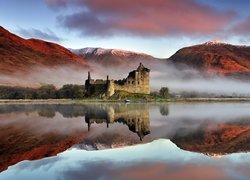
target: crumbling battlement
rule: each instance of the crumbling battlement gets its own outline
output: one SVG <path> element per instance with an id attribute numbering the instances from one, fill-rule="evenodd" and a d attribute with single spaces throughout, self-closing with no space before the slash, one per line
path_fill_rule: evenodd
<path id="1" fill-rule="evenodd" d="M 140 64 L 136 70 L 130 72 L 127 78 L 125 78 L 121 80 L 109 80 L 109 76 L 108 75 L 106 80 L 103 80 L 99 79 L 95 80 L 91 79 L 90 72 L 88 74 L 88 78 L 85 83 L 86 93 L 89 96 L 97 95 L 104 96 L 112 96 L 117 90 L 124 91 L 132 93 L 138 93 L 149 94 L 150 92 L 150 80 L 149 73 L 150 75 L 150 70 L 144 67 L 142 63 L 140 63 Z"/>

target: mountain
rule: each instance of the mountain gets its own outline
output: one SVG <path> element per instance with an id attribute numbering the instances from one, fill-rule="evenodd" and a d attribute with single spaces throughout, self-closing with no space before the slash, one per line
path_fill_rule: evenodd
<path id="1" fill-rule="evenodd" d="M 189 67 L 197 70 L 204 75 L 211 75 L 230 76 L 242 78 L 249 78 L 250 74 L 250 46 L 237 46 L 216 41 L 211 41 L 203 44 L 183 48 L 179 50 L 173 55 L 168 59 L 159 59 L 143 53 L 138 53 L 130 51 L 118 50 L 114 49 L 92 48 L 75 49 L 71 49 L 71 51 L 77 54 L 89 63 L 93 63 L 100 64 L 105 67 L 130 67 L 132 64 L 142 62 L 147 65 L 151 66 L 155 63 L 163 62 L 163 60 L 167 60 L 166 64 L 173 65 L 181 69 Z"/>
<path id="2" fill-rule="evenodd" d="M 5 170 L 10 166 L 25 160 L 36 160 L 48 157 L 55 156 L 59 153 L 63 152 L 78 143 L 84 140 L 87 136 L 88 131 L 84 126 L 82 119 L 85 111 L 85 106 L 78 104 L 73 105 L 59 104 L 55 105 L 49 104 L 30 104 L 24 105 L 11 104 L 2 106 L 0 106 L 1 123 L 0 126 L 0 173 Z M 70 121 L 66 117 L 79 117 L 79 119 L 76 118 L 74 122 Z M 60 116 L 56 117 L 59 112 Z"/>
<path id="3" fill-rule="evenodd" d="M 179 50 L 172 56 L 168 59 L 160 59 L 146 54 L 129 51 L 113 49 L 94 48 L 72 49 L 69 50 L 57 44 L 36 39 L 24 39 L 11 33 L 0 26 L 0 74 L 12 74 L 20 72 L 26 73 L 31 71 L 35 67 L 39 67 L 52 68 L 66 65 L 66 66 L 70 65 L 81 68 L 86 68 L 90 66 L 95 70 L 97 64 L 101 65 L 101 67 L 110 68 L 124 68 L 123 70 L 131 69 L 140 62 L 144 63 L 148 67 L 154 67 L 161 62 L 166 62 L 167 65 L 174 65 L 180 68 L 190 67 L 196 69 L 203 74 L 208 75 L 218 74 L 217 75 L 250 78 L 250 46 L 237 46 L 214 41 L 209 42 L 202 44 L 183 48 Z"/>
<path id="4" fill-rule="evenodd" d="M 104 133 L 91 136 L 87 137 L 81 142 L 77 145 L 78 148 L 90 151 L 93 150 L 98 150 L 109 149 L 125 147 L 131 146 L 144 143 L 137 137 L 130 134 L 129 136 L 127 133 L 122 132 L 114 131 L 115 132 Z"/>
<path id="5" fill-rule="evenodd" d="M 198 129 L 187 134 L 183 134 L 180 132 L 175 135 L 171 140 L 173 142 L 182 149 L 194 152 L 204 153 L 205 154 L 214 156 L 215 155 L 221 155 L 242 152 L 248 152 L 250 149 L 250 144 L 248 143 L 250 139 L 250 127 L 249 122 L 245 121 L 239 120 L 239 122 L 235 122 L 216 124 L 207 124 L 205 123 Z M 181 130 L 185 133 L 185 128 Z"/>
<path id="6" fill-rule="evenodd" d="M 82 57 L 85 60 L 90 63 L 95 63 L 100 64 L 105 67 L 115 66 L 115 67 L 119 66 L 123 66 L 126 67 L 131 65 L 131 63 L 136 63 L 137 65 L 140 61 L 141 62 L 145 64 L 153 62 L 155 62 L 160 59 L 151 56 L 143 53 L 140 53 L 129 51 L 114 49 L 94 48 L 85 48 L 81 49 L 71 49 L 71 51 Z"/>
<path id="7" fill-rule="evenodd" d="M 5 137 L 2 135 L 7 135 L 8 139 L 3 140 L 1 143 L 2 147 L 0 157 L 0 172 L 4 171 L 10 166 L 20 162 L 24 160 L 35 160 L 42 159 L 46 157 L 56 156 L 58 154 L 65 151 L 84 138 L 85 134 L 81 132 L 76 132 L 71 134 L 63 135 L 59 136 L 55 134 L 43 134 L 42 136 L 36 135 L 26 131 L 22 132 L 19 128 L 12 127 L 7 130 L 1 131 L 0 136 Z M 17 135 L 13 134 L 17 133 Z"/>
<path id="8" fill-rule="evenodd" d="M 222 43 L 217 41 L 211 41 L 206 43 L 189 47 L 186 47 L 179 50 L 172 56 L 171 56 L 168 61 L 176 65 L 184 65 L 199 70 L 200 72 L 204 72 L 209 75 L 214 74 L 231 76 L 230 75 L 236 76 L 237 75 L 241 76 L 246 75 L 250 75 L 250 46 L 237 46 L 229 44 Z"/>
<path id="9" fill-rule="evenodd" d="M 0 25 L 0 73 L 5 74 L 10 74 L 20 72 L 28 72 L 34 67 L 55 67 L 65 65 L 74 65 L 78 67 L 88 67 L 87 63 L 80 57 L 67 49 L 57 44 L 41 40 L 35 39 L 24 39 L 16 35 L 11 33 L 2 27 Z"/>

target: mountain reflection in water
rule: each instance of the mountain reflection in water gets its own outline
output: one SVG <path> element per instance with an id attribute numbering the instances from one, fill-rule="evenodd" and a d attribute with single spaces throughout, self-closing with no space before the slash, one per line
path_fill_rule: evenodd
<path id="1" fill-rule="evenodd" d="M 0 105 L 0 171 L 6 170 L 10 166 L 24 160 L 34 160 L 57 155 L 71 147 L 88 150 L 95 150 L 127 146 L 151 142 L 158 139 L 169 139 L 180 148 L 186 150 L 205 154 L 215 156 L 241 152 L 249 152 L 250 148 L 250 114 L 249 110 L 250 104 L 245 103 L 225 104 L 204 104 L 200 103 L 196 104 L 134 104 L 110 103 L 108 104 L 90 104 L 58 105 L 45 104 L 37 105 Z"/>

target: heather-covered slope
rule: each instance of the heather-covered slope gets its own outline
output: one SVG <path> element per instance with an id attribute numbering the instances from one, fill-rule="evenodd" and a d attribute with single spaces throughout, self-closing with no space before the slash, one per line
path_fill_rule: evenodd
<path id="1" fill-rule="evenodd" d="M 196 69 L 204 73 L 208 74 L 231 75 L 250 75 L 250 46 L 236 46 L 228 44 L 217 42 L 208 42 L 203 44 L 183 48 L 177 51 L 174 55 L 169 58 L 169 61 L 174 64 L 177 65 L 183 64 Z"/>
<path id="2" fill-rule="evenodd" d="M 130 68 L 135 66 L 133 65 L 141 62 L 150 67 L 162 63 L 166 59 L 159 59 L 143 53 L 138 53 L 130 51 L 111 49 L 95 48 L 71 49 L 69 50 L 57 44 L 35 39 L 29 39 L 27 40 L 17 36 L 9 32 L 0 26 L 0 74 L 12 74 L 20 72 L 28 72 L 34 69 L 32 67 L 39 67 L 52 68 L 67 65 L 65 66 L 72 65 L 81 68 L 88 67 L 89 63 L 92 68 L 96 68 L 95 65 L 100 65 L 105 68 Z M 166 64 L 170 63 L 176 66 L 182 65 L 186 68 L 188 67 L 197 69 L 201 74 L 210 75 L 216 74 L 224 76 L 231 76 L 250 79 L 250 46 L 238 46 L 217 42 L 208 42 L 203 44 L 183 48 L 179 50 L 167 60 Z"/>
<path id="3" fill-rule="evenodd" d="M 243 152 L 247 152 L 250 150 L 250 146 L 249 142 L 250 138 L 250 127 L 248 121 L 242 122 L 223 123 L 219 124 L 204 124 L 196 131 L 194 131 L 186 135 L 182 135 L 181 133 L 177 133 L 171 140 L 179 147 L 182 149 L 190 151 L 202 153 L 210 155 L 220 155 L 234 153 Z"/>
<path id="4" fill-rule="evenodd" d="M 36 39 L 29 39 L 27 40 L 13 34 L 6 30 L 0 26 L 0 74 L 11 74 L 21 72 L 27 72 L 31 71 L 33 67 L 55 67 L 65 65 L 75 65 L 79 67 L 87 67 L 87 63 L 80 57 L 73 53 L 67 49 L 57 44 Z"/>

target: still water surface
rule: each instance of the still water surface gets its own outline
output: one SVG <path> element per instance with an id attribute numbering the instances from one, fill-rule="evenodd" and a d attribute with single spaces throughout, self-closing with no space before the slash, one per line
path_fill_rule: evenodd
<path id="1" fill-rule="evenodd" d="M 0 179 L 42 179 L 135 179 L 250 179 L 250 103 L 191 103 L 151 104 L 137 104 L 109 103 L 104 104 L 58 105 L 0 105 Z"/>

